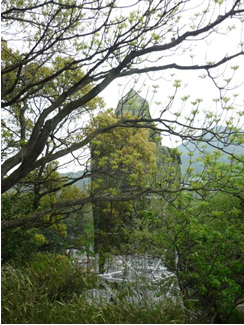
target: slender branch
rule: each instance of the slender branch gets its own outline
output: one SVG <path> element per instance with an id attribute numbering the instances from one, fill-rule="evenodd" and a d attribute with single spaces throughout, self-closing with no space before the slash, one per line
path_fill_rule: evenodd
<path id="1" fill-rule="evenodd" d="M 231 56 L 225 57 L 216 63 L 213 64 L 199 65 L 184 66 L 174 63 L 161 66 L 156 66 L 140 69 L 132 69 L 128 71 L 121 72 L 119 76 L 117 77 L 123 77 L 128 76 L 134 74 L 138 74 L 152 72 L 160 71 L 170 69 L 185 70 L 189 71 L 194 70 L 207 70 L 215 68 L 239 56 L 244 55 L 244 51 L 240 51 L 240 52 L 235 54 Z"/>

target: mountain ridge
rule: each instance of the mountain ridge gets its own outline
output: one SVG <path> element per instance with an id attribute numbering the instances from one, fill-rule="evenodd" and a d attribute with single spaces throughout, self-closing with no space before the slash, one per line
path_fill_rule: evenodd
<path id="1" fill-rule="evenodd" d="M 230 163 L 229 156 L 230 158 L 230 154 L 240 155 L 244 155 L 244 147 L 237 143 L 233 143 L 229 144 L 230 138 L 234 132 L 230 132 L 225 126 L 217 125 L 211 132 L 207 132 L 203 136 L 203 140 L 207 140 L 209 142 L 203 142 L 199 141 L 199 143 L 191 141 L 185 141 L 180 145 L 177 148 L 181 155 L 181 161 L 182 163 L 181 168 L 182 174 L 185 174 L 186 170 L 189 165 L 190 158 L 189 153 L 191 153 L 191 160 L 194 160 L 198 158 L 203 154 L 208 153 L 212 153 L 215 151 L 220 151 L 221 155 L 218 160 L 223 163 Z M 200 172 L 204 169 L 200 162 L 195 162 L 190 165 L 194 168 L 195 172 Z M 244 135 L 244 130 L 242 129 L 237 132 Z M 221 142 L 218 138 L 218 134 L 221 139 Z"/>

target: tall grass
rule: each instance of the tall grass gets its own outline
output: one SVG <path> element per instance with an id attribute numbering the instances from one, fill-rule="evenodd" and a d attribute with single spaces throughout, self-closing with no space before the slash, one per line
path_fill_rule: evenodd
<path id="1" fill-rule="evenodd" d="M 136 302 L 123 298 L 123 294 L 118 294 L 113 301 L 105 301 L 92 298 L 86 299 L 84 294 L 87 290 L 95 287 L 96 283 L 94 277 L 88 277 L 83 274 L 81 269 L 72 264 L 66 257 L 47 254 L 38 254 L 34 260 L 23 268 L 17 268 L 11 264 L 5 265 L 2 269 L 2 324 L 87 324 L 98 323 L 111 324 L 113 323 L 138 324 L 187 323 L 185 311 L 181 304 L 177 304 L 168 298 L 166 298 L 156 303 L 152 301 L 139 300 Z"/>

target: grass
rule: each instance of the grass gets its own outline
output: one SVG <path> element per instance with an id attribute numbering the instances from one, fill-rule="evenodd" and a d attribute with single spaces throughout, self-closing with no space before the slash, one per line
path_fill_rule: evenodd
<path id="1" fill-rule="evenodd" d="M 198 313 L 187 310 L 181 304 L 165 296 L 161 295 L 161 299 L 156 302 L 149 299 L 138 298 L 142 287 L 138 287 L 138 296 L 133 296 L 137 291 L 127 287 L 116 288 L 112 301 L 108 299 L 102 300 L 91 298 L 87 293 L 92 289 L 98 287 L 97 278 L 93 275 L 84 274 L 82 269 L 73 264 L 67 257 L 53 254 L 37 254 L 32 261 L 23 266 L 5 264 L 2 268 L 2 324 L 105 324 L 178 324 L 199 323 L 196 318 Z M 239 313 L 235 313 L 229 323 L 243 323 L 244 314 Z M 128 297 L 134 298 L 136 299 L 128 299 Z"/>
<path id="2" fill-rule="evenodd" d="M 66 257 L 58 256 L 53 256 L 49 254 L 41 254 L 36 256 L 35 260 L 23 267 L 18 267 L 9 264 L 2 267 L 2 324 L 91 324 L 95 323 L 108 324 L 150 324 L 187 323 L 184 308 L 180 305 L 167 298 L 157 303 L 150 301 L 139 300 L 137 303 L 124 299 L 123 293 L 118 295 L 113 301 L 105 301 L 94 299 L 85 299 L 84 293 L 89 289 L 93 288 L 96 284 L 93 277 L 84 276 L 81 270 L 71 263 Z"/>

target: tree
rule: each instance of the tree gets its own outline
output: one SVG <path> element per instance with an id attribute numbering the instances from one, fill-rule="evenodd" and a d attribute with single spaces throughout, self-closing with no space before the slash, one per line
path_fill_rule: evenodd
<path id="1" fill-rule="evenodd" d="M 116 79 L 124 77 L 171 69 L 178 70 L 203 70 L 220 91 L 220 106 L 229 111 L 235 107 L 235 102 L 231 104 L 224 92 L 230 85 L 232 77 L 220 85 L 212 73 L 219 67 L 243 54 L 242 44 L 241 49 L 230 55 L 224 54 L 218 61 L 186 65 L 175 63 L 173 55 L 170 63 L 167 58 L 171 53 L 184 55 L 187 42 L 201 39 L 206 40 L 214 33 L 232 31 L 234 27 L 224 25 L 234 20 L 240 25 L 244 11 L 241 0 L 230 1 L 212 1 L 192 12 L 194 23 L 186 23 L 191 12 L 186 0 L 171 1 L 167 0 L 144 1 L 140 0 L 133 4 L 126 5 L 121 1 L 76 1 L 64 0 L 56 2 L 44 0 L 40 2 L 34 0 L 27 2 L 11 0 L 2 2 L 2 20 L 3 24 L 2 43 L 3 58 L 2 69 L 2 94 L 3 120 L 2 125 L 3 139 L 2 192 L 6 192 L 21 182 L 32 172 L 45 165 L 79 149 L 85 149 L 97 136 L 117 127 L 149 128 L 180 136 L 182 140 L 202 140 L 198 133 L 199 129 L 212 132 L 212 136 L 223 142 L 221 135 L 213 131 L 214 116 L 209 116 L 208 121 L 200 127 L 194 125 L 201 99 L 193 102 L 190 116 L 182 122 L 178 111 L 171 120 L 163 116 L 171 106 L 181 83 L 180 79 L 175 79 L 173 84 L 174 94 L 156 118 L 122 118 L 114 123 L 87 132 L 87 119 L 105 104 L 97 96 Z M 33 212 L 32 220 L 40 219 L 48 212 L 93 201 L 131 200 L 127 197 L 88 196 L 84 198 L 54 203 L 51 207 Z M 13 227 L 23 224 L 26 220 L 5 223 L 3 227 Z M 229 133 L 237 132 L 229 125 Z M 237 70 L 238 66 L 232 66 L 233 73 Z M 88 168 L 84 177 L 89 175 Z M 150 63 L 158 61 L 159 65 Z M 151 122 L 157 123 L 153 127 Z"/>
<path id="2" fill-rule="evenodd" d="M 161 244 L 166 251 L 165 256 L 166 264 L 176 273 L 180 291 L 185 307 L 197 313 L 200 322 L 223 323 L 235 322 L 236 305 L 244 297 L 243 286 L 243 273 L 244 269 L 243 250 L 244 241 L 243 222 L 244 211 L 243 182 L 243 164 L 234 163 L 231 170 L 237 172 L 229 178 L 230 164 L 216 163 L 209 166 L 207 173 L 203 177 L 199 174 L 199 182 L 208 183 L 207 189 L 201 189 L 197 194 L 193 192 L 182 193 L 174 203 L 169 207 L 168 216 L 163 218 L 162 222 L 163 226 Z M 221 186 L 219 180 L 220 174 L 222 181 Z"/>
<path id="3" fill-rule="evenodd" d="M 68 208 L 64 207 L 58 211 L 52 210 L 52 205 L 63 201 L 84 198 L 86 195 L 85 191 L 75 186 L 71 186 L 62 188 L 62 185 L 65 184 L 66 178 L 61 177 L 56 171 L 57 163 L 50 163 L 44 168 L 31 172 L 15 189 L 3 194 L 2 195 L 2 214 L 1 214 L 3 230 L 2 235 L 2 259 L 3 263 L 7 262 L 9 259 L 22 261 L 29 258 L 38 251 L 64 252 L 69 248 L 79 248 L 85 245 L 92 245 L 94 236 L 89 233 L 92 223 L 92 217 L 87 206 L 84 210 L 83 205 L 75 206 L 75 208 Z M 37 219 L 31 217 L 35 211 L 44 211 L 49 210 Z M 85 242 L 83 236 L 87 236 Z M 61 189 L 58 192 L 57 187 Z"/>

